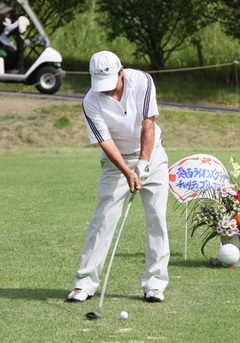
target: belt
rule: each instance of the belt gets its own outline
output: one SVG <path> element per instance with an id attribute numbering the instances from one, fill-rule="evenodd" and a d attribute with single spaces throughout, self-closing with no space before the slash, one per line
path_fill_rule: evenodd
<path id="1" fill-rule="evenodd" d="M 140 151 L 136 152 L 134 152 L 127 154 L 122 154 L 123 158 L 125 156 L 139 156 L 140 155 Z"/>
<path id="2" fill-rule="evenodd" d="M 134 152 L 127 154 L 122 154 L 123 157 L 128 156 L 139 156 L 140 155 L 140 151 L 136 151 L 138 152 Z M 154 148 L 158 146 L 162 143 L 163 139 L 159 139 L 154 146 Z"/>

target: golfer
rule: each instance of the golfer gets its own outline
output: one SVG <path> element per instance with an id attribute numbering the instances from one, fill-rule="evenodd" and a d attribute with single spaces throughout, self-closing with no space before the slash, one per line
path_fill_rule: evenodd
<path id="1" fill-rule="evenodd" d="M 74 289 L 68 296 L 68 301 L 79 302 L 87 300 L 93 296 L 99 284 L 99 275 L 102 269 L 110 247 L 114 232 L 130 192 L 136 188 L 140 194 L 145 211 L 146 227 L 146 270 L 141 279 L 141 284 L 145 300 L 149 302 L 160 302 L 164 300 L 163 292 L 168 284 L 168 277 L 169 247 L 166 223 L 166 209 L 168 194 L 168 158 L 161 144 L 161 130 L 154 120 L 158 115 L 155 88 L 151 75 L 141 71 L 132 69 L 124 69 L 117 55 L 108 51 L 101 51 L 94 54 L 90 61 L 91 88 L 83 99 L 83 109 L 87 128 L 91 143 L 98 143 L 102 149 L 101 160 L 102 171 L 98 186 L 99 197 L 97 207 L 90 221 L 79 268 L 76 273 Z"/>

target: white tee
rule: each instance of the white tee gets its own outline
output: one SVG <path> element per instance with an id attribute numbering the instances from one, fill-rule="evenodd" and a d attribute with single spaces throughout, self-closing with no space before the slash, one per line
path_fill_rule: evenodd
<path id="1" fill-rule="evenodd" d="M 158 111 L 156 99 L 156 90 L 152 79 L 150 75 L 141 71 L 132 69 L 124 69 L 124 90 L 120 102 L 100 92 L 95 92 L 90 88 L 83 100 L 83 107 L 84 115 L 89 136 L 91 143 L 99 143 L 111 138 L 113 139 L 121 154 L 128 154 L 135 153 L 140 151 L 140 141 L 142 121 L 153 116 L 158 116 Z M 155 122 L 155 142 L 159 141 L 161 133 L 159 126 Z"/>

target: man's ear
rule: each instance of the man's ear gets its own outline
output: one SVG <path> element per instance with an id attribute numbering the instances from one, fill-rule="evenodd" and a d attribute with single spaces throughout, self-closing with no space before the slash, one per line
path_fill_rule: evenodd
<path id="1" fill-rule="evenodd" d="M 118 74 L 120 77 L 123 71 L 123 66 L 121 66 L 120 70 L 119 70 Z"/>

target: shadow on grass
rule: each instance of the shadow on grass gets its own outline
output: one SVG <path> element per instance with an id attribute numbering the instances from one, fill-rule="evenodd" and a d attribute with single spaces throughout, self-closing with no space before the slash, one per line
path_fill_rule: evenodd
<path id="1" fill-rule="evenodd" d="M 169 266 L 174 266 L 182 268 L 211 268 L 214 266 L 208 262 L 208 260 L 173 260 L 170 259 Z"/>
<path id="2" fill-rule="evenodd" d="M 145 253 L 141 252 L 137 253 L 116 253 L 115 257 L 135 257 L 139 258 L 137 257 L 143 258 L 144 263 L 145 261 Z M 183 257 L 183 254 L 181 253 L 176 253 L 172 252 L 170 253 L 171 257 Z"/>
<path id="3" fill-rule="evenodd" d="M 0 290 L 0 298 L 7 298 L 15 300 L 16 299 L 32 300 L 41 301 L 45 301 L 50 298 L 61 299 L 66 299 L 69 292 L 65 290 L 51 289 L 35 289 L 21 288 L 17 289 L 9 288 L 3 288 L 1 289 Z"/>
<path id="4" fill-rule="evenodd" d="M 112 294 L 105 294 L 105 298 L 110 298 L 114 299 L 114 298 L 118 299 L 133 300 L 142 301 L 142 302 L 144 301 L 144 297 L 143 295 L 141 296 L 128 295 Z M 100 298 L 100 293 L 96 293 L 94 296 L 95 298 L 95 296 Z"/>
<path id="5" fill-rule="evenodd" d="M 15 300 L 23 300 L 46 301 L 50 298 L 55 299 L 60 299 L 64 301 L 62 302 L 66 302 L 67 298 L 67 296 L 69 292 L 65 290 L 49 289 L 35 289 L 21 288 L 17 289 L 9 288 L 4 288 L 0 289 L 0 298 L 3 298 Z M 137 296 L 113 294 L 105 294 L 106 299 L 107 298 L 119 298 L 126 299 L 143 301 L 143 296 Z M 101 293 L 97 291 L 94 297 L 99 298 Z"/>
<path id="6" fill-rule="evenodd" d="M 214 266 L 208 262 L 208 259 L 198 260 L 194 260 L 188 259 L 185 261 L 183 257 L 183 254 L 178 252 L 174 253 L 175 252 L 170 252 L 170 257 L 169 266 L 175 266 L 183 268 L 211 268 Z M 142 253 L 116 253 L 115 257 L 134 258 L 139 258 L 139 262 L 145 263 L 145 254 L 141 252 Z"/>

